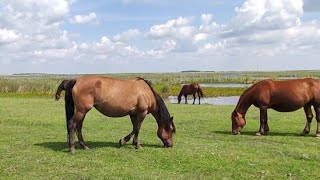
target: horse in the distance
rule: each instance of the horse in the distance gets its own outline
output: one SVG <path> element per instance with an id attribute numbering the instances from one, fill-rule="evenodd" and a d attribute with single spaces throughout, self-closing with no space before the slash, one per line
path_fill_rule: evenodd
<path id="1" fill-rule="evenodd" d="M 58 88 L 55 96 L 58 101 L 61 93 L 65 89 L 65 106 L 67 127 L 69 150 L 71 153 L 75 153 L 75 145 L 74 134 L 76 133 L 80 144 L 84 149 L 88 149 L 88 148 L 84 141 L 82 134 L 82 126 L 86 113 L 93 107 L 103 114 L 110 117 L 121 117 L 129 115 L 134 129 L 126 136 L 118 142 L 122 146 L 131 139 L 134 134 L 133 143 L 136 149 L 140 147 L 138 136 L 141 125 L 147 114 L 151 113 L 157 121 L 158 127 L 157 134 L 163 143 L 164 147 L 172 147 L 173 143 L 173 134 L 175 131 L 175 127 L 173 121 L 163 100 L 159 95 L 147 81 L 141 78 L 137 78 L 124 80 L 100 76 L 85 76 L 75 79 L 62 81 Z"/>
<path id="2" fill-rule="evenodd" d="M 196 93 L 197 93 L 199 100 L 199 105 L 200 103 L 200 98 L 203 98 L 204 96 L 202 89 L 199 84 L 195 83 L 193 83 L 189 85 L 184 85 L 181 90 L 178 96 L 178 104 L 180 104 L 181 100 L 181 98 L 182 94 L 185 98 L 185 104 L 187 104 L 187 96 L 192 94 L 194 99 L 193 104 L 195 103 L 196 97 Z"/>
<path id="3" fill-rule="evenodd" d="M 312 121 L 313 115 L 311 108 L 313 106 L 315 111 L 317 123 L 316 137 L 320 137 L 320 80 L 316 80 L 311 78 L 304 78 L 306 79 L 289 80 L 283 81 L 263 80 L 253 85 L 244 92 L 241 96 L 235 109 L 232 113 L 231 117 L 232 123 L 232 133 L 236 135 L 236 134 L 240 134 L 240 130 L 244 127 L 246 123 L 245 116 L 248 109 L 252 104 L 260 109 L 260 128 L 256 135 L 266 135 L 269 131 L 267 111 L 270 108 L 280 112 L 290 112 L 295 111 L 303 107 L 305 112 L 307 121 L 301 135 L 309 134 L 310 130 L 310 126 Z"/>

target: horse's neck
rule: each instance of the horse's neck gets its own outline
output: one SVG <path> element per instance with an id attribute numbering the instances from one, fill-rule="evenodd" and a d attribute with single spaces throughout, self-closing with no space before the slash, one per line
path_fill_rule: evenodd
<path id="1" fill-rule="evenodd" d="M 239 113 L 243 116 L 245 116 L 246 113 L 249 108 L 252 104 L 251 98 L 252 96 L 248 93 L 244 93 L 246 94 L 243 94 L 240 98 L 236 108 L 235 111 Z"/>
<path id="2" fill-rule="evenodd" d="M 161 116 L 159 113 L 159 112 L 154 111 L 150 113 L 154 116 L 154 117 L 158 125 L 159 126 L 163 127 L 164 126 L 164 122 L 162 121 Z"/>

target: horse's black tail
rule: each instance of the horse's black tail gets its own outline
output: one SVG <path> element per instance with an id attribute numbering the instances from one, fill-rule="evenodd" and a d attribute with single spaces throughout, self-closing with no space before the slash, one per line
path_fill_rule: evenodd
<path id="1" fill-rule="evenodd" d="M 198 89 L 198 93 L 199 91 L 200 97 L 198 98 L 202 97 L 200 98 L 204 98 L 204 94 L 201 87 L 199 85 Z"/>
<path id="2" fill-rule="evenodd" d="M 66 122 L 68 125 L 68 121 L 73 117 L 75 108 L 74 107 L 74 103 L 72 95 L 72 89 L 75 84 L 76 80 L 63 80 L 59 86 L 58 87 L 56 92 L 55 99 L 58 100 L 60 99 L 61 92 L 64 90 L 65 90 L 65 108 L 66 118 Z M 68 133 L 69 135 L 69 132 Z"/>
<path id="3" fill-rule="evenodd" d="M 67 124 L 69 120 L 73 117 L 75 108 L 74 107 L 74 102 L 72 94 L 72 89 L 74 86 L 76 82 L 76 80 L 72 79 L 74 80 L 70 80 L 66 83 L 65 92 L 65 104 L 66 120 Z"/>
<path id="4" fill-rule="evenodd" d="M 55 100 L 58 101 L 60 99 L 61 93 L 63 90 L 66 90 L 66 86 L 69 80 L 63 80 L 58 87 L 56 92 L 55 95 Z"/>

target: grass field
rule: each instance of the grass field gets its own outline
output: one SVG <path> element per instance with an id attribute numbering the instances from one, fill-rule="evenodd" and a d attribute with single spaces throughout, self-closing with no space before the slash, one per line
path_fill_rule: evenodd
<path id="1" fill-rule="evenodd" d="M 312 135 L 304 137 L 298 136 L 305 124 L 305 118 L 302 110 L 291 113 L 280 113 L 269 110 L 269 117 L 270 135 L 261 137 L 253 135 L 259 126 L 258 122 L 258 110 L 253 107 L 247 113 L 247 123 L 240 136 L 231 135 L 230 113 L 235 106 L 187 105 L 167 104 L 168 108 L 173 116 L 177 131 L 174 137 L 174 148 L 164 149 L 156 134 L 157 125 L 151 114 L 146 118 L 139 136 L 143 148 L 137 151 L 129 144 L 120 148 L 117 141 L 127 134 L 132 127 L 128 117 L 115 119 L 106 117 L 93 110 L 89 112 L 84 123 L 84 137 L 91 149 L 87 150 L 77 149 L 76 153 L 72 155 L 67 152 L 64 106 L 63 101 L 56 102 L 52 99 L 44 98 L 28 98 L 0 97 L 0 179 L 319 179 L 320 145 L 320 139 L 313 137 L 315 132 L 315 122 L 312 123 Z"/>

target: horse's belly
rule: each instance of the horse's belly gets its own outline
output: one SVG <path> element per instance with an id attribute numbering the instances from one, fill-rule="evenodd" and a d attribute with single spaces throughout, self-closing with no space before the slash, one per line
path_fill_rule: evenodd
<path id="1" fill-rule="evenodd" d="M 303 106 L 272 106 L 271 108 L 277 111 L 282 112 L 290 112 L 295 111 L 301 108 Z"/>
<path id="2" fill-rule="evenodd" d="M 103 104 L 96 105 L 94 106 L 98 111 L 106 116 L 111 117 L 122 117 L 128 115 L 130 112 L 131 111 L 126 108 L 124 108 L 120 106 L 111 106 L 107 103 L 103 103 Z"/>
<path id="3" fill-rule="evenodd" d="M 290 112 L 295 111 L 299 109 L 307 104 L 307 102 L 303 101 L 292 101 L 288 100 L 280 103 L 278 101 L 277 103 L 273 103 L 270 108 L 271 108 L 275 110 L 281 112 Z"/>

